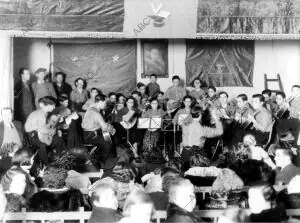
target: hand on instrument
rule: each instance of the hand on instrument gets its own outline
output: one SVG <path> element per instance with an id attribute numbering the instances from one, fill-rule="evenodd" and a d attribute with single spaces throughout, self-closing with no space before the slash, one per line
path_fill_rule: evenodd
<path id="1" fill-rule="evenodd" d="M 248 120 L 251 122 L 255 122 L 255 120 L 254 116 L 253 116 L 249 114 L 248 115 Z"/>

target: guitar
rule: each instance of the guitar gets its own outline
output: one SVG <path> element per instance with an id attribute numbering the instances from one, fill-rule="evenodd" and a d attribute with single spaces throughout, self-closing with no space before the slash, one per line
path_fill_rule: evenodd
<path id="1" fill-rule="evenodd" d="M 112 125 L 108 124 L 108 126 L 106 130 L 102 130 L 102 134 L 105 141 L 111 144 L 112 144 L 111 134 L 112 135 L 114 135 L 116 131 L 113 127 Z"/>
<path id="2" fill-rule="evenodd" d="M 38 131 L 38 137 L 41 142 L 49 146 L 52 143 L 53 137 L 56 133 L 56 128 L 59 123 L 59 122 L 62 117 L 62 115 L 52 115 L 48 121 L 48 122 L 43 128 Z"/>
<path id="3" fill-rule="evenodd" d="M 281 108 L 274 114 L 275 119 L 280 120 L 278 119 L 282 119 L 285 114 L 287 114 L 288 110 L 288 107 L 285 106 Z"/>
<path id="4" fill-rule="evenodd" d="M 130 111 L 125 115 L 123 117 L 123 121 L 120 122 L 120 124 L 121 124 L 123 128 L 128 129 L 130 129 L 135 126 L 137 120 L 136 116 L 134 119 L 133 117 L 135 113 L 135 111 Z"/>

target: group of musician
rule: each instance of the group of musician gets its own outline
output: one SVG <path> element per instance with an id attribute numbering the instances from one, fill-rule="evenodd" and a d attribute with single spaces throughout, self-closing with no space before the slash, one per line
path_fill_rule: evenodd
<path id="1" fill-rule="evenodd" d="M 172 76 L 172 84 L 165 93 L 161 91 L 155 74 L 150 75 L 150 84 L 138 83 L 136 90 L 132 92 L 130 96 L 126 96 L 121 93 L 112 92 L 105 96 L 100 89 L 93 88 L 88 91 L 88 86 L 85 78 L 76 78 L 73 89 L 66 81 L 66 74 L 59 72 L 55 74 L 53 83 L 45 79 L 47 72 L 42 67 L 35 72 L 37 80 L 30 85 L 31 74 L 28 69 L 24 68 L 20 70 L 21 81 L 15 87 L 15 119 L 23 123 L 26 137 L 30 145 L 35 148 L 41 162 L 47 165 L 51 154 L 58 154 L 67 149 L 88 144 L 96 147 L 95 156 L 101 167 L 108 158 L 117 156 L 116 147 L 122 145 L 131 149 L 135 157 L 167 159 L 166 151 L 162 150 L 162 139 L 166 136 L 164 132 L 168 130 L 171 134 L 165 143 L 174 147 L 178 146 L 180 155 L 188 154 L 191 147 L 196 146 L 203 149 L 207 138 L 220 137 L 229 148 L 242 141 L 243 136 L 250 133 L 255 136 L 258 145 L 264 146 L 269 140 L 271 133 L 275 132 L 279 138 L 297 142 L 300 129 L 300 85 L 294 85 L 291 90 L 291 97 L 287 98 L 284 92 L 276 92 L 276 99 L 273 100 L 271 90 L 265 90 L 260 94 L 255 94 L 250 98 L 245 94 L 240 94 L 235 98 L 230 98 L 227 92 L 223 91 L 218 93 L 214 86 L 209 86 L 206 91 L 201 87 L 202 82 L 199 78 L 195 79 L 190 87 L 183 87 L 179 76 Z M 138 126 L 141 118 L 146 119 L 155 119 L 159 121 L 158 126 L 146 129 Z"/>

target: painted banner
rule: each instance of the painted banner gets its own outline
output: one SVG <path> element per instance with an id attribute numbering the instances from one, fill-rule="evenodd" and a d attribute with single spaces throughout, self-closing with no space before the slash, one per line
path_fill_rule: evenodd
<path id="1" fill-rule="evenodd" d="M 218 87 L 231 86 L 237 86 L 252 87 L 253 85 L 254 52 L 254 41 L 222 41 L 212 40 L 200 41 L 190 40 L 186 42 L 186 74 L 187 84 L 190 84 L 198 76 L 204 84 Z"/>
<path id="2" fill-rule="evenodd" d="M 300 0 L 198 0 L 198 10 L 197 31 L 198 35 L 205 34 L 255 34 L 253 35 L 262 34 L 299 34 L 300 30 Z"/>
<path id="3" fill-rule="evenodd" d="M 124 12 L 124 0 L 62 0 L 0 0 L 0 30 L 11 30 L 34 31 L 59 31 L 63 32 L 70 31 L 82 31 L 105 32 L 123 32 Z"/>
<path id="4" fill-rule="evenodd" d="M 124 33 L 125 37 L 132 38 L 196 38 L 197 9 L 197 0 L 125 0 L 125 10 Z"/>
<path id="5" fill-rule="evenodd" d="M 67 74 L 67 82 L 73 84 L 76 78 L 81 77 L 87 80 L 88 88 L 96 87 L 100 89 L 106 94 L 113 91 L 125 94 L 129 94 L 136 88 L 136 41 L 115 41 L 91 44 L 69 43 L 54 43 L 54 71 L 56 72 L 61 71 Z"/>

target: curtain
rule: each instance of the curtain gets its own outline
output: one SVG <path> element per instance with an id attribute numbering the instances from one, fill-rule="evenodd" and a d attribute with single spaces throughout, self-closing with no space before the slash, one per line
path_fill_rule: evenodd
<path id="1" fill-rule="evenodd" d="M 1 48 L 0 57 L 0 93 L 1 97 L 0 104 L 0 111 L 2 111 L 2 108 L 7 107 L 12 107 L 13 109 L 13 82 L 12 65 L 11 60 L 12 62 L 12 41 L 13 41 L 11 37 L 3 35 L 0 35 L 0 50 Z"/>
<path id="2" fill-rule="evenodd" d="M 186 43 L 186 66 L 187 84 L 190 84 L 198 76 L 204 84 L 218 87 L 231 86 L 237 86 L 252 87 L 254 60 L 254 41 L 237 41 L 199 40 L 188 40 Z"/>

